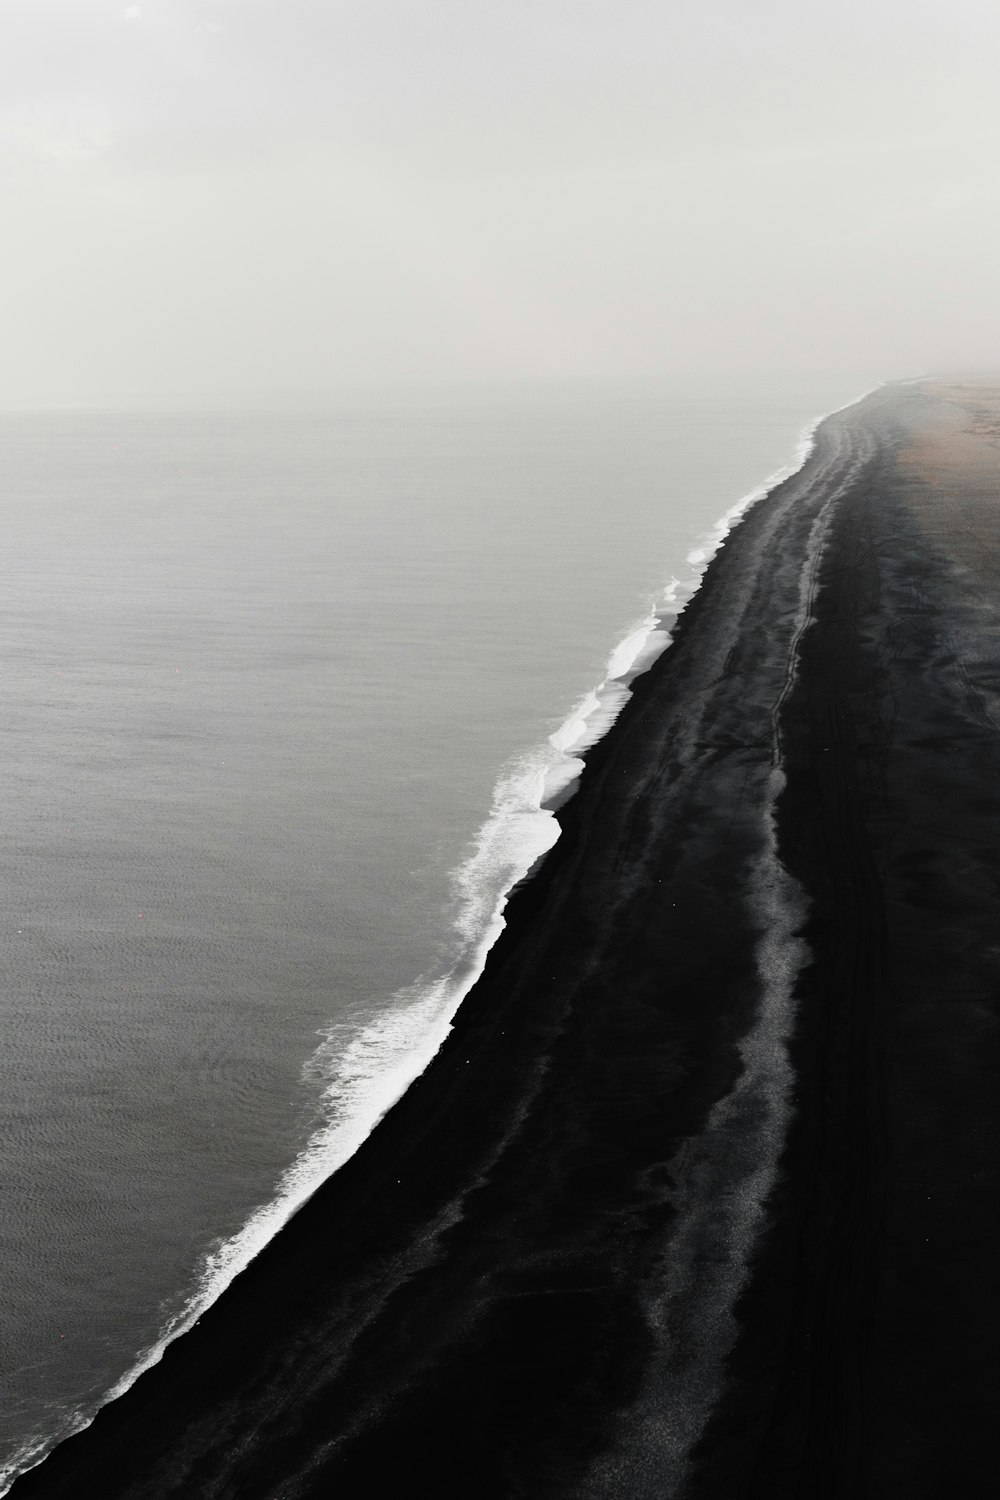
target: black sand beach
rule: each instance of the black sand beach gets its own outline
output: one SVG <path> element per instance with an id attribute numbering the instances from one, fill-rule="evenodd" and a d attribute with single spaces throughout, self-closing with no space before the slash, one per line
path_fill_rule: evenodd
<path id="1" fill-rule="evenodd" d="M 1000 390 L 929 386 L 887 388 L 823 424 L 806 467 L 753 508 L 721 550 L 662 657 L 590 760 L 578 795 L 559 812 L 564 834 L 537 876 L 511 898 L 506 929 L 440 1055 L 354 1156 L 152 1372 L 11 1490 L 15 1500 L 42 1497 L 566 1496 L 734 1500 L 973 1496 L 992 1492 L 1000 1335 L 998 1188 L 1000 1184 Z"/>

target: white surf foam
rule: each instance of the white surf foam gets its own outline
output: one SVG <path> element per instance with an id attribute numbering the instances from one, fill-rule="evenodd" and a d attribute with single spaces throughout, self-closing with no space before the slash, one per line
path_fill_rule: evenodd
<path id="1" fill-rule="evenodd" d="M 321 1185 L 352 1156 L 404 1091 L 426 1068 L 449 1033 L 460 1004 L 483 971 L 488 954 L 505 927 L 504 912 L 511 891 L 555 844 L 560 830 L 551 804 L 565 802 L 584 768 L 583 754 L 611 728 L 631 694 L 631 685 L 669 646 L 672 623 L 698 588 L 710 560 L 738 520 L 755 503 L 803 466 L 812 451 L 821 416 L 802 433 L 793 460 L 731 506 L 687 555 L 688 577 L 670 579 L 661 595 L 611 652 L 602 683 L 584 695 L 546 742 L 513 761 L 499 776 L 490 813 L 473 841 L 471 853 L 454 874 L 456 959 L 448 973 L 415 983 L 393 996 L 383 1013 L 356 1033 L 339 1024 L 330 1028 L 304 1070 L 308 1078 L 322 1081 L 323 1122 L 279 1181 L 272 1199 L 260 1207 L 239 1232 L 209 1252 L 197 1272 L 193 1293 L 131 1367 L 92 1410 L 69 1411 L 57 1432 L 29 1440 L 0 1470 L 1 1497 L 19 1474 L 39 1463 L 55 1444 L 90 1425 L 97 1410 L 127 1392 L 144 1372 L 159 1362 L 166 1348 L 192 1326 Z"/>

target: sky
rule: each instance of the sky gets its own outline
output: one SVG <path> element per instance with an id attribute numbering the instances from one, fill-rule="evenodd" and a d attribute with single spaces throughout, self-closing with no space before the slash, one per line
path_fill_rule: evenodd
<path id="1" fill-rule="evenodd" d="M 244 391 L 322 391 L 350 386 L 578 378 L 618 380 L 854 370 L 885 377 L 1000 367 L 1000 6 L 975 0 L 753 0 L 235 0 L 5 0 L 0 10 L 0 400 L 15 403 Z"/>

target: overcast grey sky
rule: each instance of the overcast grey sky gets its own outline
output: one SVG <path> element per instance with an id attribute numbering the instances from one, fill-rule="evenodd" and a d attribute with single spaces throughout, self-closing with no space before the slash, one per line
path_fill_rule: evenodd
<path id="1" fill-rule="evenodd" d="M 583 375 L 611 377 L 826 367 L 891 375 L 952 366 L 1000 366 L 1000 7 L 985 0 L 701 0 L 251 0 L 5 0 L 0 11 L 0 180 L 3 184 L 1 398 L 86 399 L 116 393 Z"/>

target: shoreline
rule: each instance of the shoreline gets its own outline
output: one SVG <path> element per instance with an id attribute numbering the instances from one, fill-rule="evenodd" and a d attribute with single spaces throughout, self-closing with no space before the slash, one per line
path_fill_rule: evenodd
<path id="1" fill-rule="evenodd" d="M 535 877 L 561 833 L 561 821 L 556 816 L 554 839 L 534 854 L 523 873 L 502 890 L 496 907 L 450 970 L 427 984 L 428 994 L 413 1004 L 424 1008 L 435 991 L 446 996 L 436 1002 L 428 1036 L 417 1049 L 419 1062 L 394 1089 L 391 1100 L 359 1126 L 352 1119 L 332 1132 L 345 1143 L 332 1154 L 324 1138 L 331 1130 L 322 1128 L 288 1170 L 273 1199 L 261 1205 L 238 1233 L 211 1254 L 210 1260 L 226 1259 L 221 1279 L 206 1265 L 198 1294 L 176 1313 L 161 1335 L 114 1384 L 91 1416 L 81 1416 L 77 1425 L 57 1439 L 43 1437 L 13 1455 L 0 1479 L 0 1494 L 8 1493 L 16 1475 L 30 1472 L 53 1449 L 85 1429 L 103 1407 L 120 1398 L 161 1358 L 165 1349 L 188 1331 L 324 1183 L 342 1168 L 400 1096 L 431 1062 L 452 1028 L 456 1014 L 480 976 L 505 922 L 504 912 L 512 894 Z M 546 769 L 537 807 L 520 797 L 512 816 L 557 814 L 576 794 L 583 770 L 596 745 L 612 730 L 636 683 L 671 646 L 677 621 L 700 589 L 711 560 L 749 510 L 803 468 L 814 448 L 817 430 L 824 421 L 864 399 L 868 392 L 813 420 L 802 431 L 791 460 L 737 500 L 706 531 L 694 539 L 686 560 L 690 572 L 682 579 L 674 578 L 640 624 L 629 630 L 611 651 L 604 679 L 578 702 L 548 741 L 557 760 Z M 503 817 L 496 805 L 476 836 L 479 841 L 497 832 Z M 508 766 L 502 770 L 495 795 L 516 778 Z M 302 1173 L 311 1157 L 319 1158 L 320 1171 Z M 532 750 L 519 759 L 526 763 L 537 755 Z M 463 865 L 455 874 L 459 882 L 467 865 Z"/>
<path id="2" fill-rule="evenodd" d="M 1000 550 L 962 540 L 996 502 L 1000 400 L 896 385 L 822 421 L 806 464 L 745 513 L 611 731 L 590 750 L 578 792 L 559 813 L 563 832 L 536 876 L 510 894 L 506 926 L 440 1051 L 353 1155 L 136 1386 L 11 1487 L 13 1497 L 364 1496 L 425 1489 L 440 1495 L 805 1500 L 988 1492 L 993 1375 L 996 1162 L 1000 1157 L 997 913 L 1000 885 L 991 833 L 1000 798 L 1000 696 L 992 688 L 1000 646 Z"/>
<path id="3" fill-rule="evenodd" d="M 377 1324 L 382 1301 L 380 1256 L 403 1257 L 405 1270 L 393 1272 L 397 1297 L 420 1271 L 434 1273 L 418 1257 L 440 1232 L 441 1217 L 466 1222 L 468 1193 L 499 1183 L 498 1163 L 517 1146 L 517 1127 L 540 1097 L 542 1116 L 559 1104 L 558 1095 L 546 1106 L 540 1073 L 566 1069 L 561 1037 L 589 965 L 599 964 L 620 938 L 599 920 L 597 949 L 583 945 L 580 916 L 567 913 L 567 903 L 583 896 L 594 918 L 604 918 L 610 890 L 627 928 L 637 919 L 615 869 L 630 839 L 644 789 L 643 816 L 673 819 L 679 844 L 690 834 L 695 812 L 657 794 L 656 767 L 665 752 L 694 782 L 688 801 L 706 796 L 737 818 L 749 765 L 746 751 L 727 757 L 705 792 L 698 784 L 703 758 L 690 708 L 706 697 L 739 650 L 753 669 L 753 605 L 763 620 L 758 554 L 773 538 L 778 513 L 815 488 L 815 478 L 838 459 L 827 449 L 830 418 L 821 426 L 803 468 L 751 508 L 710 565 L 705 582 L 679 619 L 670 649 L 651 667 L 610 733 L 590 750 L 580 789 L 560 813 L 563 832 L 538 875 L 509 898 L 507 927 L 437 1056 L 357 1151 L 201 1318 L 125 1396 L 101 1410 L 94 1423 L 14 1484 L 11 1494 L 58 1493 L 57 1467 L 77 1495 L 90 1483 L 109 1495 L 129 1485 L 128 1431 L 137 1422 L 165 1429 L 166 1405 L 180 1397 L 173 1424 L 178 1429 L 231 1380 L 264 1333 L 255 1303 L 279 1293 L 270 1326 L 299 1325 L 277 1375 L 279 1384 L 322 1337 L 308 1290 L 288 1304 L 288 1281 L 307 1289 L 319 1268 L 308 1269 L 334 1225 L 348 1220 L 357 1244 L 339 1263 L 338 1294 L 326 1314 L 330 1338 L 360 1340 L 366 1319 Z M 696 1000 L 705 982 L 703 948 L 742 900 L 740 872 L 720 871 L 718 894 L 698 862 L 718 865 L 720 828 L 707 829 L 689 863 L 703 888 L 701 903 L 685 897 L 665 934 L 665 962 L 686 972 L 674 991 L 691 1037 L 655 1041 L 665 1055 L 645 1082 L 650 1108 L 666 1074 L 683 1073 L 686 1050 L 708 1060 L 681 1081 L 664 1127 L 677 1142 L 696 1131 L 733 1080 L 752 998 L 742 994 L 756 941 L 744 914 L 718 974 L 739 1013 L 705 1028 Z M 645 1341 L 645 1315 L 633 1292 L 607 1286 L 593 1295 L 602 1306 L 624 1299 L 634 1331 L 618 1358 L 628 1367 Z M 556 1156 L 586 1154 L 588 1134 L 604 1131 L 581 1100 L 583 1120 L 562 1129 Z M 759 774 L 770 775 L 770 709 L 766 689 L 753 735 L 769 737 L 748 754 Z M 729 701 L 711 728 L 724 739 L 745 737 L 745 704 Z M 633 1183 L 639 1213 L 669 1219 L 674 1211 L 640 1180 Z M 742 831 L 743 859 L 752 858 L 761 840 L 757 808 Z M 634 1020 L 658 1034 L 662 1022 L 646 997 L 636 997 Z M 658 1142 L 633 1179 L 663 1173 L 669 1156 Z M 799 599 L 794 539 L 782 577 L 791 605 Z M 785 656 L 768 662 L 772 701 L 784 678 Z M 560 1264 L 558 1280 L 591 1282 L 595 1272 Z M 562 970 L 556 994 L 543 997 L 543 971 Z M 121 1479 L 108 1472 L 110 1444 L 121 1445 Z M 530 1185 L 540 1219 L 550 1216 L 544 1192 Z M 391 1227 L 377 1204 L 386 1193 L 396 1202 Z M 544 1258 L 567 1259 L 557 1233 Z M 424 1140 L 434 1168 L 414 1161 Z M 433 1132 L 437 1116 L 454 1122 L 452 1130 Z M 366 1310 L 358 1326 L 349 1309 L 359 1302 Z M 642 1071 L 626 1056 L 636 1088 Z M 585 1014 L 579 1047 L 595 1019 Z M 631 1055 L 633 1043 L 623 1036 L 616 1046 Z M 525 1304 L 529 1297 L 515 1291 L 505 1300 Z M 654 903 L 661 877 L 644 892 Z M 217 1372 L 205 1382 L 203 1373 L 214 1360 Z"/>

